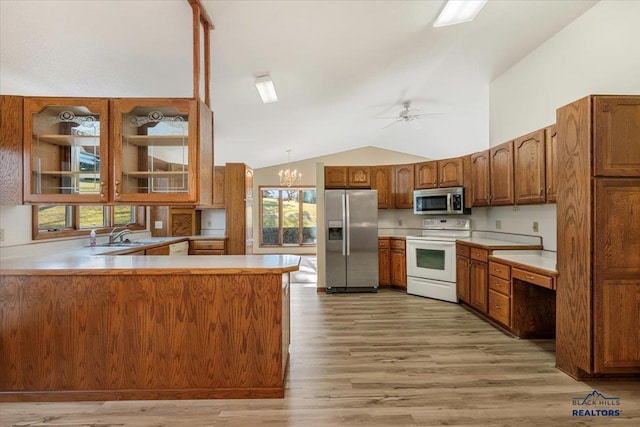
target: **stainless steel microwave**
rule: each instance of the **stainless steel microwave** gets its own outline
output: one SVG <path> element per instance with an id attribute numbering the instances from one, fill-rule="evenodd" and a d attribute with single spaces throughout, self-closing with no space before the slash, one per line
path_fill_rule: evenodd
<path id="1" fill-rule="evenodd" d="M 413 194 L 414 198 L 414 214 L 424 215 L 435 214 L 433 215 L 463 214 L 470 213 L 470 209 L 465 209 L 464 204 L 464 187 L 451 187 L 449 188 L 443 188 L 415 190 Z"/>

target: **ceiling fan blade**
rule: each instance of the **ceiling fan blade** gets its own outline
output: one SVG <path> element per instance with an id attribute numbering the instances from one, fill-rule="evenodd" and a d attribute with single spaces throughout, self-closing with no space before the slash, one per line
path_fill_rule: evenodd
<path id="1" fill-rule="evenodd" d="M 402 121 L 404 120 L 400 119 L 398 120 L 397 120 L 381 128 L 381 130 L 389 127 L 393 125 Z"/>

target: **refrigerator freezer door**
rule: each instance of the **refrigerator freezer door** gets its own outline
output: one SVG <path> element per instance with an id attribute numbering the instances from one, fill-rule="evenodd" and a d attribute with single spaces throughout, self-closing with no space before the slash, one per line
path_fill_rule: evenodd
<path id="1" fill-rule="evenodd" d="M 347 250 L 347 263 L 346 267 L 347 283 L 347 288 L 378 288 L 378 209 L 377 190 L 346 190 Z"/>
<path id="2" fill-rule="evenodd" d="M 346 246 L 346 202 L 344 190 L 325 190 L 325 219 L 327 226 L 326 234 L 327 238 L 326 245 L 326 285 L 328 289 L 334 287 L 341 288 L 346 287 L 347 283 Z"/>

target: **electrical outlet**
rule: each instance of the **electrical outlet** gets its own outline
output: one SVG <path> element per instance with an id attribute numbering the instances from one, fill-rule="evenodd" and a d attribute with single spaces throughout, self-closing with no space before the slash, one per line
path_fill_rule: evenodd
<path id="1" fill-rule="evenodd" d="M 209 219 L 207 222 L 207 226 L 210 227 L 211 227 L 212 223 Z"/>
<path id="2" fill-rule="evenodd" d="M 500 230 L 502 227 L 501 220 L 496 220 L 495 224 L 495 228 L 498 230 Z"/>
<path id="3" fill-rule="evenodd" d="M 0 229 L 0 242 L 4 241 L 4 229 Z"/>
<path id="4" fill-rule="evenodd" d="M 539 225 L 537 221 L 534 221 L 532 226 L 533 232 L 538 232 L 539 230 Z"/>
<path id="5" fill-rule="evenodd" d="M 520 209 L 520 207 L 516 205 L 514 207 L 513 205 L 513 209 L 514 213 L 515 211 L 519 211 Z"/>
<path id="6" fill-rule="evenodd" d="M 402 219 L 398 219 L 398 226 L 402 226 L 403 225 L 403 221 Z"/>
<path id="7" fill-rule="evenodd" d="M 163 221 L 155 221 L 154 227 L 156 228 L 154 229 L 162 229 L 163 227 Z"/>

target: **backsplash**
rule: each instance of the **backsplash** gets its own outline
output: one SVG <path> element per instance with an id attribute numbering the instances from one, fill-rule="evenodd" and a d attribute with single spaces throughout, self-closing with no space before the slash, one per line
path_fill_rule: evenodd
<path id="1" fill-rule="evenodd" d="M 203 209 L 201 212 L 201 234 L 204 235 L 216 237 L 225 237 L 226 233 L 226 211 L 223 209 Z"/>

